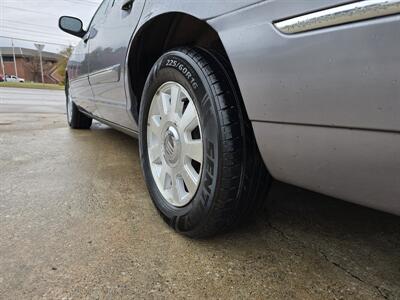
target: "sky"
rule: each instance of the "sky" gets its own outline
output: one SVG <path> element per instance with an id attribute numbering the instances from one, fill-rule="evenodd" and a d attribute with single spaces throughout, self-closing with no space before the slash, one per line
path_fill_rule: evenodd
<path id="1" fill-rule="evenodd" d="M 33 40 L 45 44 L 44 51 L 54 52 L 58 52 L 69 45 L 76 45 L 79 41 L 79 39 L 65 33 L 58 28 L 58 21 L 59 17 L 65 15 L 79 17 L 83 22 L 86 27 L 102 0 L 0 0 L 0 47 L 11 47 L 11 39 L 6 37 L 14 38 L 15 47 L 34 48 L 34 42 L 18 40 L 21 39 Z"/>

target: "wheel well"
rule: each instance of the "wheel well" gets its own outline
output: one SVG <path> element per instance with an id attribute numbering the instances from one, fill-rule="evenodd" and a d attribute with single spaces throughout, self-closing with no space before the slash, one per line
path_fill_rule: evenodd
<path id="1" fill-rule="evenodd" d="M 187 14 L 174 12 L 161 15 L 150 21 L 142 27 L 134 39 L 129 52 L 128 63 L 132 97 L 132 112 L 137 122 L 140 105 L 140 100 L 147 77 L 153 65 L 161 55 L 171 49 L 182 46 L 200 47 L 223 57 L 226 63 L 231 67 L 228 56 L 221 41 L 217 32 L 206 22 Z M 237 78 L 231 78 L 236 81 Z"/>

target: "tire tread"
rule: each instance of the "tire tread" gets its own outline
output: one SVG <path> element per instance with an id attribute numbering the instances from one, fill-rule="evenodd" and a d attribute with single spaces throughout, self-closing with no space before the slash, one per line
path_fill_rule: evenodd
<path id="1" fill-rule="evenodd" d="M 221 124 L 221 135 L 223 164 L 219 196 L 215 200 L 214 206 L 204 226 L 192 232 L 182 233 L 198 238 L 211 236 L 231 229 L 249 218 L 265 199 L 270 181 L 270 176 L 261 158 L 255 139 L 250 122 L 244 112 L 243 103 L 235 91 L 236 87 L 229 79 L 230 74 L 218 61 L 212 54 L 204 50 L 184 47 L 177 49 L 190 57 L 200 68 L 205 76 L 210 87 L 217 105 L 219 117 Z"/>

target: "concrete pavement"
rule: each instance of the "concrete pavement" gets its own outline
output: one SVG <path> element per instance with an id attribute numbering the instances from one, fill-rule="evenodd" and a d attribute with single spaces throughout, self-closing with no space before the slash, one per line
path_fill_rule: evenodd
<path id="1" fill-rule="evenodd" d="M 50 92 L 0 89 L 0 299 L 55 299 L 170 298 L 339 299 L 400 299 L 400 218 L 278 183 L 274 183 L 265 210 L 260 211 L 252 223 L 231 233 L 208 240 L 190 240 L 175 233 L 164 224 L 151 203 L 140 169 L 137 140 L 95 122 L 91 130 L 71 130 L 66 126 L 63 95 L 58 92 Z"/>

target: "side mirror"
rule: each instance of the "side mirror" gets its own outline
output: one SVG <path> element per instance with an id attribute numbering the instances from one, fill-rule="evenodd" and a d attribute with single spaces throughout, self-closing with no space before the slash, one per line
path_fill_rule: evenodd
<path id="1" fill-rule="evenodd" d="M 66 16 L 62 16 L 59 20 L 59 28 L 65 32 L 78 37 L 83 38 L 86 33 L 87 32 L 83 30 L 83 24 L 81 20 L 77 18 L 73 17 Z"/>

